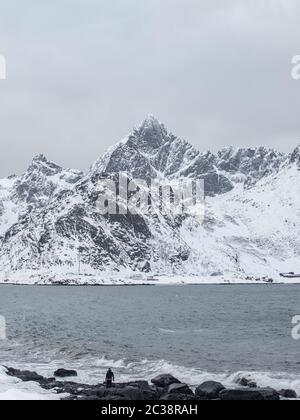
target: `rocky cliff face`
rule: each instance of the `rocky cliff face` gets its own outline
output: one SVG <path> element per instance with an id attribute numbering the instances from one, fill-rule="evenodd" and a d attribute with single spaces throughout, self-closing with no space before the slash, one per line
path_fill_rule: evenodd
<path id="1" fill-rule="evenodd" d="M 296 164 L 300 167 L 300 144 L 294 151 L 291 156 L 290 161 L 291 163 L 295 163 Z"/>
<path id="2" fill-rule="evenodd" d="M 25 203 L 40 206 L 48 203 L 50 198 L 56 194 L 61 190 L 70 188 L 70 186 L 78 182 L 83 175 L 81 172 L 73 170 L 65 170 L 51 161 L 50 163 L 42 154 L 34 158 L 28 169 L 23 176 L 16 181 L 14 188 L 13 195 L 16 200 L 20 200 Z"/>
<path id="3" fill-rule="evenodd" d="M 66 278 L 72 275 L 91 283 L 105 272 L 120 273 L 120 278 L 126 273 L 149 273 L 210 275 L 220 271 L 243 274 L 264 274 L 280 269 L 284 261 L 294 261 L 299 253 L 299 194 L 297 190 L 299 183 L 299 147 L 289 156 L 266 148 L 248 149 L 225 149 L 216 154 L 199 152 L 185 141 L 168 132 L 162 123 L 150 116 L 124 140 L 113 147 L 98 159 L 86 175 L 78 171 L 64 169 L 42 156 L 35 157 L 25 174 L 0 181 L 0 264 L 2 276 L 0 281 L 10 281 L 11 277 L 25 283 L 33 274 L 36 282 L 51 281 L 51 274 L 57 273 Z M 154 208 L 147 214 L 110 215 L 102 216 L 96 206 L 99 179 L 114 177 L 118 172 L 126 172 L 135 178 L 150 181 L 157 178 L 168 180 L 183 178 L 204 179 L 207 199 L 205 219 L 203 225 L 192 217 L 171 217 Z"/>

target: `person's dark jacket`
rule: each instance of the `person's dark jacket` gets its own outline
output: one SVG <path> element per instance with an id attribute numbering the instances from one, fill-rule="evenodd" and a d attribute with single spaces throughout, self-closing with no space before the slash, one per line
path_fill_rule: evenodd
<path id="1" fill-rule="evenodd" d="M 109 369 L 106 375 L 106 380 L 109 381 L 114 381 L 114 373 L 110 370 Z"/>

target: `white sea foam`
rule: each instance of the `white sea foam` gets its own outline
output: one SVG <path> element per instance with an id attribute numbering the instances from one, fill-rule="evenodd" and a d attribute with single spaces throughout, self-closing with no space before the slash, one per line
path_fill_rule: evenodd
<path id="1" fill-rule="evenodd" d="M 170 334 L 180 333 L 180 331 L 170 330 L 172 329 L 159 328 L 159 330 L 161 333 L 165 333 Z"/>

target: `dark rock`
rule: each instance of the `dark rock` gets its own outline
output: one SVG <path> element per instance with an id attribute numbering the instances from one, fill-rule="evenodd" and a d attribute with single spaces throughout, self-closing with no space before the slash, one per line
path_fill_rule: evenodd
<path id="1" fill-rule="evenodd" d="M 137 387 L 143 389 L 149 389 L 150 387 L 149 383 L 146 381 L 134 381 L 132 382 L 120 384 L 115 385 L 119 388 L 131 386 L 132 387 Z"/>
<path id="2" fill-rule="evenodd" d="M 294 151 L 292 154 L 290 159 L 291 163 L 295 163 L 299 165 L 297 166 L 300 166 L 300 144 Z"/>
<path id="3" fill-rule="evenodd" d="M 157 387 L 154 385 L 153 384 L 153 389 L 155 389 L 157 393 L 159 398 L 163 396 L 164 394 L 165 396 L 166 390 L 166 389 L 161 387 Z"/>
<path id="4" fill-rule="evenodd" d="M 280 400 L 280 396 L 278 392 L 277 391 L 273 389 L 268 387 L 269 388 L 257 388 L 262 395 L 263 395 L 265 401 L 266 400 L 271 400 L 275 401 L 276 400 Z"/>
<path id="5" fill-rule="evenodd" d="M 127 384 L 125 384 L 125 388 L 134 388 L 138 389 L 140 394 L 141 394 L 141 400 L 145 400 L 149 401 L 158 400 L 160 394 L 159 393 L 156 387 L 152 386 L 151 387 L 147 381 L 137 381 L 135 382 L 131 382 Z M 124 385 L 118 385 L 118 387 L 124 387 Z"/>
<path id="6" fill-rule="evenodd" d="M 279 391 L 279 395 L 285 398 L 291 399 L 295 399 L 297 398 L 297 394 L 294 390 L 288 389 L 283 389 Z"/>
<path id="7" fill-rule="evenodd" d="M 154 385 L 158 387 L 165 388 L 173 384 L 180 384 L 181 382 L 170 374 L 162 374 L 164 375 L 160 375 L 150 381 L 154 384 Z"/>
<path id="8" fill-rule="evenodd" d="M 105 390 L 106 390 L 104 386 L 100 385 L 93 386 L 91 385 L 86 385 L 70 382 L 55 382 L 57 383 L 47 384 L 52 387 L 49 389 L 55 389 L 58 394 L 62 394 L 65 393 L 70 394 L 74 396 L 95 396 L 101 398 L 104 396 Z M 46 387 L 42 385 L 43 389 L 44 388 Z"/>
<path id="9" fill-rule="evenodd" d="M 196 396 L 205 399 L 209 399 L 209 400 L 218 398 L 221 391 L 223 391 L 225 388 L 221 383 L 212 381 L 207 381 L 197 387 L 195 392 Z"/>
<path id="10" fill-rule="evenodd" d="M 77 389 L 77 395 L 84 395 L 82 396 L 93 398 L 93 397 L 98 398 L 103 398 L 105 394 L 105 389 L 103 386 L 102 388 L 98 388 L 82 389 L 84 390 Z"/>
<path id="11" fill-rule="evenodd" d="M 257 388 L 257 383 L 253 380 L 250 378 L 243 377 L 239 377 L 236 381 L 237 384 L 242 386 L 244 387 L 253 388 Z"/>
<path id="12" fill-rule="evenodd" d="M 190 395 L 194 395 L 192 391 L 188 386 L 189 385 L 183 384 L 173 384 L 168 387 L 168 394 L 179 394 Z"/>
<path id="13" fill-rule="evenodd" d="M 64 383 L 62 382 L 61 384 L 57 383 L 54 387 L 51 388 L 53 389 L 59 394 L 67 393 L 73 395 L 78 395 L 82 393 L 79 390 L 79 385 L 74 384 Z"/>
<path id="14" fill-rule="evenodd" d="M 106 390 L 104 394 L 103 399 L 108 400 L 114 399 L 116 397 L 130 401 L 139 401 L 143 400 L 143 394 L 140 388 L 139 387 L 131 386 L 127 386 L 123 387 L 119 387 L 108 389 Z"/>
<path id="15" fill-rule="evenodd" d="M 13 376 L 18 378 L 25 382 L 33 381 L 35 382 L 39 382 L 44 380 L 43 376 L 40 375 L 35 372 L 27 371 L 23 371 L 16 369 L 11 368 L 7 368 L 7 372 L 6 372 L 9 376 Z"/>
<path id="16" fill-rule="evenodd" d="M 74 377 L 78 376 L 76 371 L 74 370 L 58 369 L 54 374 L 55 377 L 65 378 L 66 377 Z"/>
<path id="17" fill-rule="evenodd" d="M 57 387 L 61 387 L 63 384 L 56 381 L 57 380 L 43 378 L 43 380 L 39 381 L 39 383 L 43 389 L 49 390 L 53 389 Z"/>
<path id="18" fill-rule="evenodd" d="M 221 400 L 238 401 L 244 401 L 265 400 L 280 400 L 279 394 L 274 390 L 270 388 L 264 388 L 250 389 L 243 388 L 239 389 L 226 389 L 220 392 L 220 396 Z"/>
<path id="19" fill-rule="evenodd" d="M 172 394 L 167 393 L 169 394 L 165 394 L 158 400 L 163 401 L 195 401 L 196 399 L 196 398 L 193 394 L 189 394 L 171 393 Z"/>

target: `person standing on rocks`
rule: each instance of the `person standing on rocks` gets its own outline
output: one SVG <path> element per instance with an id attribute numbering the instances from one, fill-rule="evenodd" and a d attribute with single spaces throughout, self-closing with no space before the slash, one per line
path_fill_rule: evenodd
<path id="1" fill-rule="evenodd" d="M 114 374 L 111 368 L 109 368 L 106 375 L 106 386 L 107 388 L 111 388 L 112 386 L 112 384 L 115 380 Z"/>

